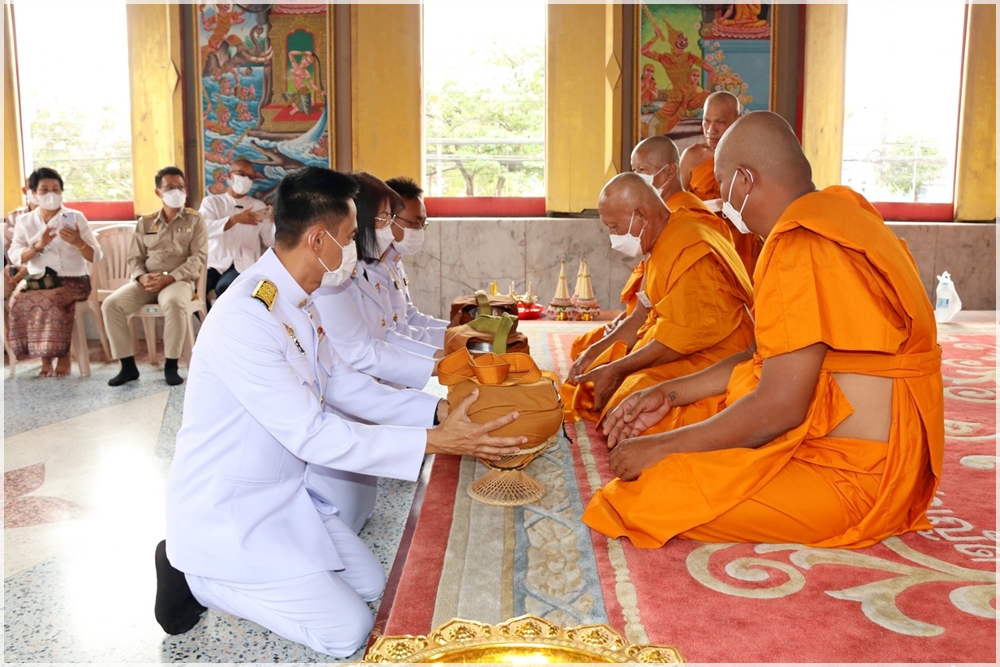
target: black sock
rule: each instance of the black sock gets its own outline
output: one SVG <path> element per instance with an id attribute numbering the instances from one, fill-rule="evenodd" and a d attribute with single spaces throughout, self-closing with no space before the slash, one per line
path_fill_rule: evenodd
<path id="1" fill-rule="evenodd" d="M 178 359 L 165 359 L 164 372 L 165 378 L 167 384 L 173 386 L 182 384 L 184 380 L 178 373 Z"/>
<path id="2" fill-rule="evenodd" d="M 157 579 L 157 589 L 154 610 L 155 618 L 166 633 L 173 635 L 185 633 L 197 624 L 206 607 L 200 604 L 193 595 L 186 581 L 185 575 L 170 564 L 167 558 L 164 539 L 157 546 L 155 552 L 155 563 Z"/>
<path id="3" fill-rule="evenodd" d="M 133 356 L 120 358 L 121 368 L 120 373 L 108 381 L 109 386 L 119 386 L 131 381 L 138 379 L 140 375 Z"/>

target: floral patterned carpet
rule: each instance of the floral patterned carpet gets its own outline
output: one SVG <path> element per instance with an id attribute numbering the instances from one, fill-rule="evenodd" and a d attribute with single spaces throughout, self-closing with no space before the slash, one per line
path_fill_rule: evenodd
<path id="1" fill-rule="evenodd" d="M 689 662 L 996 662 L 996 329 L 993 323 L 941 325 L 947 439 L 942 483 L 928 516 L 933 529 L 891 538 L 876 546 L 858 551 L 808 548 L 790 544 L 707 544 L 676 540 L 657 550 L 637 550 L 626 540 L 610 540 L 583 525 L 579 518 L 594 489 L 611 479 L 603 437 L 587 421 L 569 426 L 568 434 L 529 466 L 528 472 L 545 485 L 548 494 L 537 503 L 517 508 L 498 508 L 471 501 L 464 488 L 487 470 L 477 461 L 437 456 L 407 555 L 387 611 L 384 635 L 423 634 L 454 617 L 494 624 L 530 612 L 563 626 L 607 622 L 633 642 L 675 645 Z M 565 372 L 570 344 L 577 332 L 552 324 L 530 328 L 532 353 L 542 366 Z"/>

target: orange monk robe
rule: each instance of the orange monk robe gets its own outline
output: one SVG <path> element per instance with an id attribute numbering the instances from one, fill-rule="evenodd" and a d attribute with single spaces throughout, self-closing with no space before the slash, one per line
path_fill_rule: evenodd
<path id="1" fill-rule="evenodd" d="M 641 290 L 645 263 L 640 261 L 634 268 L 621 293 L 621 301 L 625 306 L 625 315 L 631 315 L 638 302 L 637 293 Z M 589 347 L 603 338 L 607 333 L 605 327 L 601 326 L 577 337 L 571 345 L 570 357 L 574 362 Z M 680 191 L 670 197 L 666 203 L 668 209 L 672 212 L 677 209 L 683 207 L 693 210 L 710 211 L 701 200 L 689 193 Z M 723 219 L 716 217 L 713 225 L 723 236 L 732 242 L 732 236 L 728 224 Z"/>
<path id="2" fill-rule="evenodd" d="M 635 309 L 638 299 L 637 294 L 641 289 L 644 272 L 644 265 L 641 261 L 634 268 L 621 293 L 621 301 L 625 306 L 625 315 L 630 315 Z M 606 334 L 605 326 L 603 325 L 575 338 L 571 346 L 570 357 L 574 361 L 588 348 L 602 339 Z"/>
<path id="3" fill-rule="evenodd" d="M 761 447 L 668 455 L 632 482 L 612 481 L 595 495 L 583 516 L 584 523 L 611 537 L 627 536 L 639 547 L 659 547 L 674 536 L 705 541 L 795 543 L 819 547 L 865 547 L 898 533 L 931 528 L 924 514 L 934 496 L 942 467 L 944 439 L 942 378 L 933 312 L 907 247 L 892 234 L 872 205 L 848 188 L 837 186 L 801 197 L 788 207 L 772 230 L 757 268 L 756 337 L 758 348 L 754 358 L 734 368 L 725 400 L 727 406 L 754 390 L 759 380 L 762 360 L 822 342 L 829 346 L 804 423 Z M 892 419 L 887 443 L 827 435 L 854 411 L 834 379 L 834 373 L 852 373 L 892 378 Z"/>
<path id="4" fill-rule="evenodd" d="M 691 173 L 689 189 L 690 193 L 705 201 L 720 199 L 721 195 L 714 173 L 714 156 L 694 168 Z M 742 234 L 730 221 L 724 220 L 730 230 L 737 252 L 747 271 L 748 275 L 753 276 L 758 259 L 763 247 L 763 240 L 755 234 Z M 738 207 L 738 202 L 731 202 L 734 206 Z"/>
<path id="5" fill-rule="evenodd" d="M 627 377 L 601 412 L 594 410 L 593 383 L 587 382 L 579 386 L 564 384 L 563 393 L 567 419 L 576 420 L 583 418 L 597 421 L 632 392 L 659 382 L 692 373 L 707 367 L 719 360 L 746 349 L 752 343 L 752 324 L 748 310 L 754 298 L 749 279 L 721 225 L 721 221 L 689 193 L 679 192 L 666 202 L 672 211 L 670 220 L 657 239 L 646 262 L 644 291 L 651 304 L 650 312 L 637 334 L 638 340 L 632 350 L 637 350 L 655 340 L 684 356 L 674 361 L 638 371 Z M 588 370 L 622 358 L 628 351 L 624 341 L 618 341 L 603 352 Z M 693 208 L 687 208 L 679 203 L 688 203 Z"/>

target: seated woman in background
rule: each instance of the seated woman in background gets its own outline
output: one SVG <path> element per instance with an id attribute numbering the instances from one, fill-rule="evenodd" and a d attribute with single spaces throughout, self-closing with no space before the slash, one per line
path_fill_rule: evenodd
<path id="1" fill-rule="evenodd" d="M 91 292 L 88 263 L 98 261 L 102 256 L 99 244 L 82 213 L 62 206 L 63 181 L 58 172 L 49 168 L 40 168 L 29 176 L 29 188 L 40 203 L 36 209 L 18 218 L 9 252 L 10 259 L 15 263 L 27 265 L 28 275 L 15 289 L 10 302 L 10 326 L 6 336 L 17 357 L 43 358 L 40 377 L 67 376 L 70 370 L 70 345 L 73 328 L 76 302 L 86 300 Z"/>

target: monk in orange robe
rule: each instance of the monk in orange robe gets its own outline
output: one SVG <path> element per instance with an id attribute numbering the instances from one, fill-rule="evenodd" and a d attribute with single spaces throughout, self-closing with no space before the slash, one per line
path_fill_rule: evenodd
<path id="1" fill-rule="evenodd" d="M 735 95 L 725 91 L 718 91 L 711 94 L 706 100 L 703 111 L 702 127 L 705 141 L 687 148 L 680 158 L 680 179 L 683 188 L 709 204 L 717 212 L 721 212 L 721 194 L 714 172 L 714 156 L 717 145 L 726 131 L 742 114 L 741 103 Z M 755 234 L 742 233 L 731 222 L 727 222 L 734 240 L 737 252 L 749 275 L 753 276 L 756 263 L 763 246 L 763 240 Z M 735 207 L 739 202 L 733 202 Z"/>
<path id="2" fill-rule="evenodd" d="M 678 187 L 676 149 L 670 166 L 671 182 L 664 190 L 668 204 L 636 173 L 625 173 L 611 180 L 600 196 L 599 213 L 612 234 L 612 244 L 628 254 L 646 253 L 644 283 L 638 299 L 648 311 L 645 319 L 619 327 L 577 360 L 562 391 L 568 418 L 599 419 L 630 393 L 667 379 L 692 373 L 747 347 L 752 340 L 752 325 L 748 309 L 753 299 L 749 280 L 720 221 L 701 202 Z M 662 141 L 672 143 L 666 137 L 656 137 Z M 576 373 L 581 366 L 586 372 Z M 629 236 L 638 229 L 638 236 Z"/>
<path id="3" fill-rule="evenodd" d="M 606 421 L 611 465 L 618 478 L 596 492 L 582 519 L 588 526 L 610 537 L 628 536 L 638 547 L 659 547 L 673 537 L 713 542 L 797 543 L 819 547 L 866 547 L 897 533 L 930 528 L 925 513 L 934 496 L 942 468 L 944 438 L 942 377 L 933 311 L 911 255 L 862 196 L 841 185 L 816 192 L 808 163 L 789 125 L 775 113 L 754 112 L 738 120 L 718 145 L 715 176 L 736 202 L 746 200 L 742 215 L 748 227 L 767 239 L 756 270 L 755 345 L 701 372 L 658 385 L 628 398 Z M 635 437 L 676 407 L 712 396 L 720 396 L 724 408 L 708 420 L 653 436 Z"/>
<path id="4" fill-rule="evenodd" d="M 634 147 L 630 158 L 632 170 L 651 185 L 662 196 L 666 190 L 673 199 L 667 208 L 672 210 L 683 205 L 693 209 L 704 210 L 705 206 L 695 198 L 687 197 L 676 182 L 677 170 L 668 168 L 677 163 L 677 147 L 668 137 L 658 136 L 643 140 Z M 636 328 L 644 322 L 648 314 L 648 308 L 640 305 L 637 313 L 638 293 L 641 289 L 644 272 L 644 262 L 638 262 L 621 293 L 621 301 L 626 307 L 614 320 L 577 337 L 571 345 L 570 357 L 575 362 L 567 377 L 574 377 L 586 371 L 596 358 L 610 343 L 602 344 L 603 340 L 628 318 L 632 317 Z M 724 223 L 715 225 L 724 236 L 732 240 L 728 226 Z"/>

